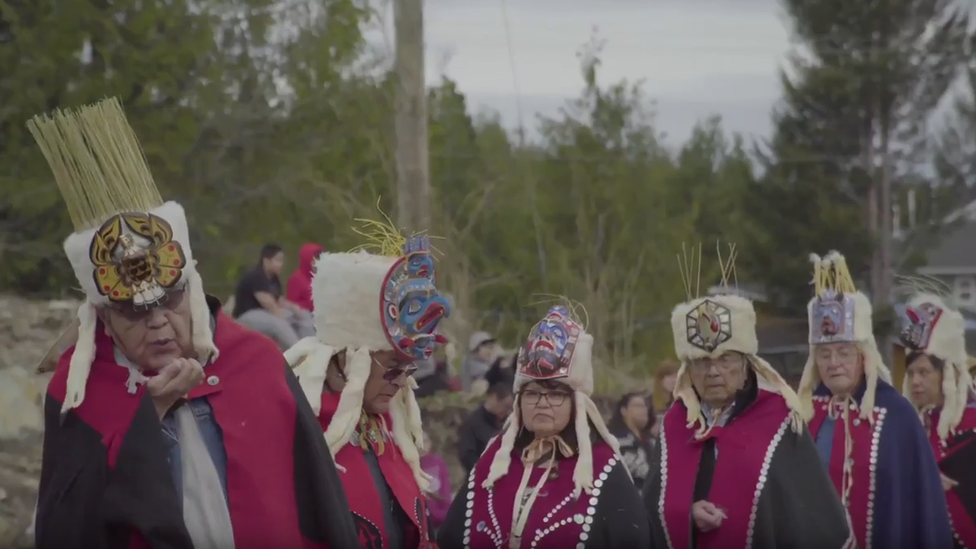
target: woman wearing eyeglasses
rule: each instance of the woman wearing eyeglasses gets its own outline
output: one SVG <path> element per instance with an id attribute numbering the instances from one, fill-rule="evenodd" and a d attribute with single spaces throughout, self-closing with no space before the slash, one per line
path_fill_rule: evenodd
<path id="1" fill-rule="evenodd" d="M 566 547 L 609 549 L 650 547 L 649 529 L 639 494 L 620 458 L 616 439 L 609 432 L 590 397 L 593 386 L 591 355 L 593 339 L 571 315 L 568 307 L 552 307 L 545 318 L 534 327 L 519 354 L 514 387 L 516 395 L 514 410 L 502 434 L 490 443 L 453 502 L 437 538 L 440 549 L 562 549 Z"/>
<path id="2" fill-rule="evenodd" d="M 447 341 L 435 331 L 440 321 L 449 314 L 449 306 L 434 286 L 434 268 L 427 237 L 402 237 L 392 228 L 380 227 L 380 234 L 371 240 L 377 243 L 377 253 L 323 253 L 317 261 L 312 286 L 317 336 L 304 339 L 286 353 L 288 363 L 294 365 L 299 381 L 325 432 L 325 439 L 335 459 L 359 535 L 359 547 L 366 549 L 407 549 L 428 548 L 434 545 L 427 504 L 430 477 L 422 470 L 420 450 L 423 446 L 423 433 L 419 409 L 414 395 L 416 362 L 432 357 L 435 346 Z"/>

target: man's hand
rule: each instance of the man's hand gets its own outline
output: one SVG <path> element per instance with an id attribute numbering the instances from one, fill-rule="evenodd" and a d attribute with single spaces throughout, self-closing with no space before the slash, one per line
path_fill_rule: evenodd
<path id="1" fill-rule="evenodd" d="M 692 519 L 695 525 L 700 532 L 707 532 L 719 527 L 726 517 L 725 513 L 719 509 L 713 504 L 707 501 L 702 500 L 692 504 Z"/>
<path id="2" fill-rule="evenodd" d="M 195 359 L 185 359 L 181 358 L 160 370 L 157 375 L 148 381 L 146 385 L 148 391 L 153 400 L 158 415 L 161 420 L 170 409 L 192 389 L 201 383 L 203 379 L 203 368 Z"/>
<path id="3" fill-rule="evenodd" d="M 958 486 L 958 482 L 948 477 L 944 474 L 940 473 L 941 481 L 944 491 L 949 491 Z"/>

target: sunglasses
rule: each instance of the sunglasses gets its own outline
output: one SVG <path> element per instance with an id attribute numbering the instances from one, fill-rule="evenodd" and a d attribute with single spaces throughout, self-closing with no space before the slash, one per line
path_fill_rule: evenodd
<path id="1" fill-rule="evenodd" d="M 409 377 L 415 373 L 418 368 L 412 363 L 403 365 L 402 363 L 392 367 L 388 367 L 383 374 L 383 379 L 387 381 L 391 382 L 397 379 L 402 375 Z"/>
<path id="2" fill-rule="evenodd" d="M 393 366 L 386 366 L 378 362 L 373 362 L 385 369 L 382 376 L 384 380 L 390 382 L 394 381 L 404 374 L 408 378 L 415 373 L 418 368 L 413 363 L 405 364 L 397 364 Z M 337 367 L 337 373 L 342 381 L 348 381 L 347 377 L 343 369 Z"/>

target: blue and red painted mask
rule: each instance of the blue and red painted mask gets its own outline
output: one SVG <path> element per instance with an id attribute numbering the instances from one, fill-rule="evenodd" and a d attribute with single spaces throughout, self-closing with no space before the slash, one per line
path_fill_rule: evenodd
<path id="1" fill-rule="evenodd" d="M 519 374 L 533 380 L 548 380 L 566 377 L 570 374 L 570 369 L 578 340 L 582 331 L 581 326 L 573 320 L 567 308 L 563 306 L 555 306 L 550 309 L 545 317 L 533 327 L 525 344 L 519 351 L 518 362 Z"/>
<path id="2" fill-rule="evenodd" d="M 396 261 L 385 277 L 380 298 L 380 314 L 386 335 L 394 350 L 407 360 L 420 360 L 429 358 L 433 353 L 436 345 L 446 343 L 446 337 L 435 332 L 439 322 L 450 315 L 450 307 L 446 299 L 440 295 L 435 285 L 434 263 L 430 253 L 429 237 L 420 235 L 409 237 L 403 247 L 403 257 Z"/>

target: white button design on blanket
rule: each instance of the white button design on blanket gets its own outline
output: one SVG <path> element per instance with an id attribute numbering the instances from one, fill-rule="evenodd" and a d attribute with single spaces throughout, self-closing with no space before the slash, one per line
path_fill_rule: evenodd
<path id="1" fill-rule="evenodd" d="M 211 386 L 216 386 L 219 382 L 219 377 L 215 375 L 213 376 L 209 376 L 207 380 L 207 383 Z"/>

